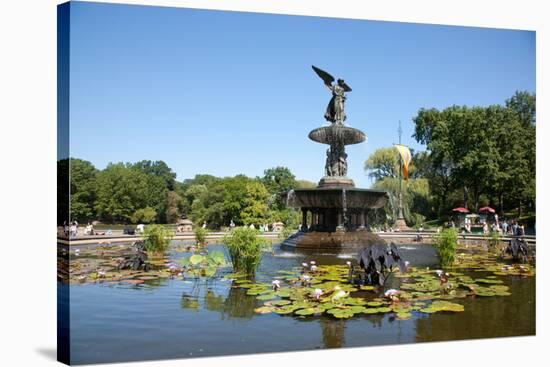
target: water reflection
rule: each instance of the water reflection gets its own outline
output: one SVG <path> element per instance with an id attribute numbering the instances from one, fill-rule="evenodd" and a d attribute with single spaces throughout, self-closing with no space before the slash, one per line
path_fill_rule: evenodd
<path id="1" fill-rule="evenodd" d="M 322 337 L 323 343 L 325 348 L 339 348 L 345 346 L 345 320 L 332 320 L 325 318 L 321 318 L 320 325 L 322 333 Z"/>
<path id="2" fill-rule="evenodd" d="M 218 312 L 223 320 L 228 320 L 233 318 L 246 319 L 251 319 L 255 314 L 254 309 L 261 306 L 261 302 L 246 294 L 247 290 L 240 288 L 229 288 L 226 296 L 220 294 L 216 294 L 213 288 L 219 288 L 208 283 L 198 279 L 193 282 L 192 289 L 183 293 L 180 301 L 181 308 L 190 310 L 199 311 L 201 307 L 200 301 L 202 301 L 204 309 L 214 312 Z"/>
<path id="3" fill-rule="evenodd" d="M 531 278 L 518 278 L 508 279 L 504 283 L 513 289 L 512 296 L 500 297 L 481 297 L 466 299 L 460 302 L 465 306 L 465 312 L 458 314 L 454 314 L 450 317 L 444 313 L 438 313 L 416 319 L 416 342 L 453 340 L 479 338 L 531 335 L 535 335 L 535 319 L 536 315 L 535 292 L 535 280 Z"/>

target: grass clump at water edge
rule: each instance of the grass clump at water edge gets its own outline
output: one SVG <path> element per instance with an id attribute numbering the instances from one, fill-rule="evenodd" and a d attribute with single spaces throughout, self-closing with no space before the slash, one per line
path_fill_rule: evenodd
<path id="1" fill-rule="evenodd" d="M 151 253 L 163 253 L 168 247 L 173 236 L 172 232 L 168 229 L 161 225 L 147 225 L 144 230 L 143 239 L 146 250 Z"/>
<path id="2" fill-rule="evenodd" d="M 455 257 L 458 234 L 455 228 L 449 228 L 442 231 L 441 233 L 434 237 L 434 247 L 437 253 L 440 262 L 440 266 L 444 268 L 452 267 Z"/>
<path id="3" fill-rule="evenodd" d="M 257 267 L 261 260 L 263 251 L 268 248 L 270 242 L 259 236 L 259 231 L 246 227 L 235 228 L 230 234 L 225 235 L 223 238 L 223 243 L 227 246 L 230 258 L 235 272 L 250 275 L 254 275 Z"/>
<path id="4" fill-rule="evenodd" d="M 197 245 L 203 245 L 206 243 L 206 239 L 207 231 L 205 228 L 198 226 L 193 229 L 193 230 L 195 237 L 195 238 Z"/>

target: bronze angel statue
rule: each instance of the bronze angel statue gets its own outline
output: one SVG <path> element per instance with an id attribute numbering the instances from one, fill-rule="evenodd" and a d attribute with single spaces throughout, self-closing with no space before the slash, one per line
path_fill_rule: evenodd
<path id="1" fill-rule="evenodd" d="M 346 115 L 344 109 L 344 103 L 346 99 L 345 94 L 347 92 L 351 92 L 352 90 L 344 81 L 343 79 L 338 79 L 335 85 L 333 85 L 335 78 L 328 73 L 312 65 L 313 69 L 316 73 L 324 82 L 327 87 L 332 93 L 332 97 L 328 105 L 324 116 L 327 121 L 338 124 L 342 124 L 346 119 Z"/>

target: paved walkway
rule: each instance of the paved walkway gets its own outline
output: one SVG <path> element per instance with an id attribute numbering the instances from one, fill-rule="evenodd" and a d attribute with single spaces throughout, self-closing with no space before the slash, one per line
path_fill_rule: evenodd
<path id="1" fill-rule="evenodd" d="M 141 235 L 126 235 L 121 233 L 119 234 L 114 234 L 110 236 L 103 235 L 97 236 L 83 235 L 69 240 L 66 238 L 58 237 L 57 239 L 58 243 L 70 245 L 77 245 L 102 243 L 112 243 L 133 242 L 141 239 Z M 191 241 L 195 240 L 194 233 L 190 232 L 188 233 L 180 233 L 174 234 L 173 240 Z M 210 241 L 222 238 L 228 232 L 209 232 L 205 240 Z M 259 236 L 270 239 L 277 239 L 279 232 L 265 232 Z"/>
<path id="2" fill-rule="evenodd" d="M 68 245 L 78 245 L 104 243 L 117 243 L 132 242 L 140 239 L 140 235 L 125 235 L 121 233 L 116 233 L 110 236 L 93 236 L 83 235 L 69 240 L 65 238 L 58 237 L 57 242 Z M 422 237 L 421 243 L 432 243 L 432 238 L 436 233 L 432 231 L 427 231 L 419 232 L 411 231 L 409 232 L 392 232 L 376 233 L 382 238 L 388 241 L 393 241 L 399 243 L 415 243 L 418 235 Z M 476 234 L 458 234 L 459 241 L 469 243 L 477 243 L 488 240 L 482 235 Z M 173 240 L 192 241 L 195 239 L 194 233 L 190 232 L 178 233 L 174 235 Z M 209 232 L 205 239 L 210 242 L 222 238 L 228 232 Z M 265 232 L 259 236 L 273 240 L 278 239 L 279 232 Z M 536 236 L 522 236 L 530 246 L 536 247 Z M 512 236 L 505 236 L 500 238 L 503 241 L 510 241 L 516 237 Z"/>

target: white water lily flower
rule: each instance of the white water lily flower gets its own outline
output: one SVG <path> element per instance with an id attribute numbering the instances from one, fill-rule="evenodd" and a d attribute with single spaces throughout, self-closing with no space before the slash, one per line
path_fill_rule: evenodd
<path id="1" fill-rule="evenodd" d="M 443 271 L 441 270 L 437 270 L 435 271 L 438 276 L 441 276 L 443 273 Z"/>
<path id="2" fill-rule="evenodd" d="M 332 297 L 332 300 L 335 300 L 346 297 L 348 294 L 348 293 L 342 290 L 338 290 L 340 291 L 335 292 Z"/>
<path id="3" fill-rule="evenodd" d="M 385 298 L 386 297 L 389 297 L 395 295 L 399 293 L 399 291 L 395 289 L 390 289 L 388 290 L 384 293 Z"/>
<path id="4" fill-rule="evenodd" d="M 321 289 L 317 288 L 314 291 L 314 295 L 316 299 L 319 299 L 323 292 Z"/>

